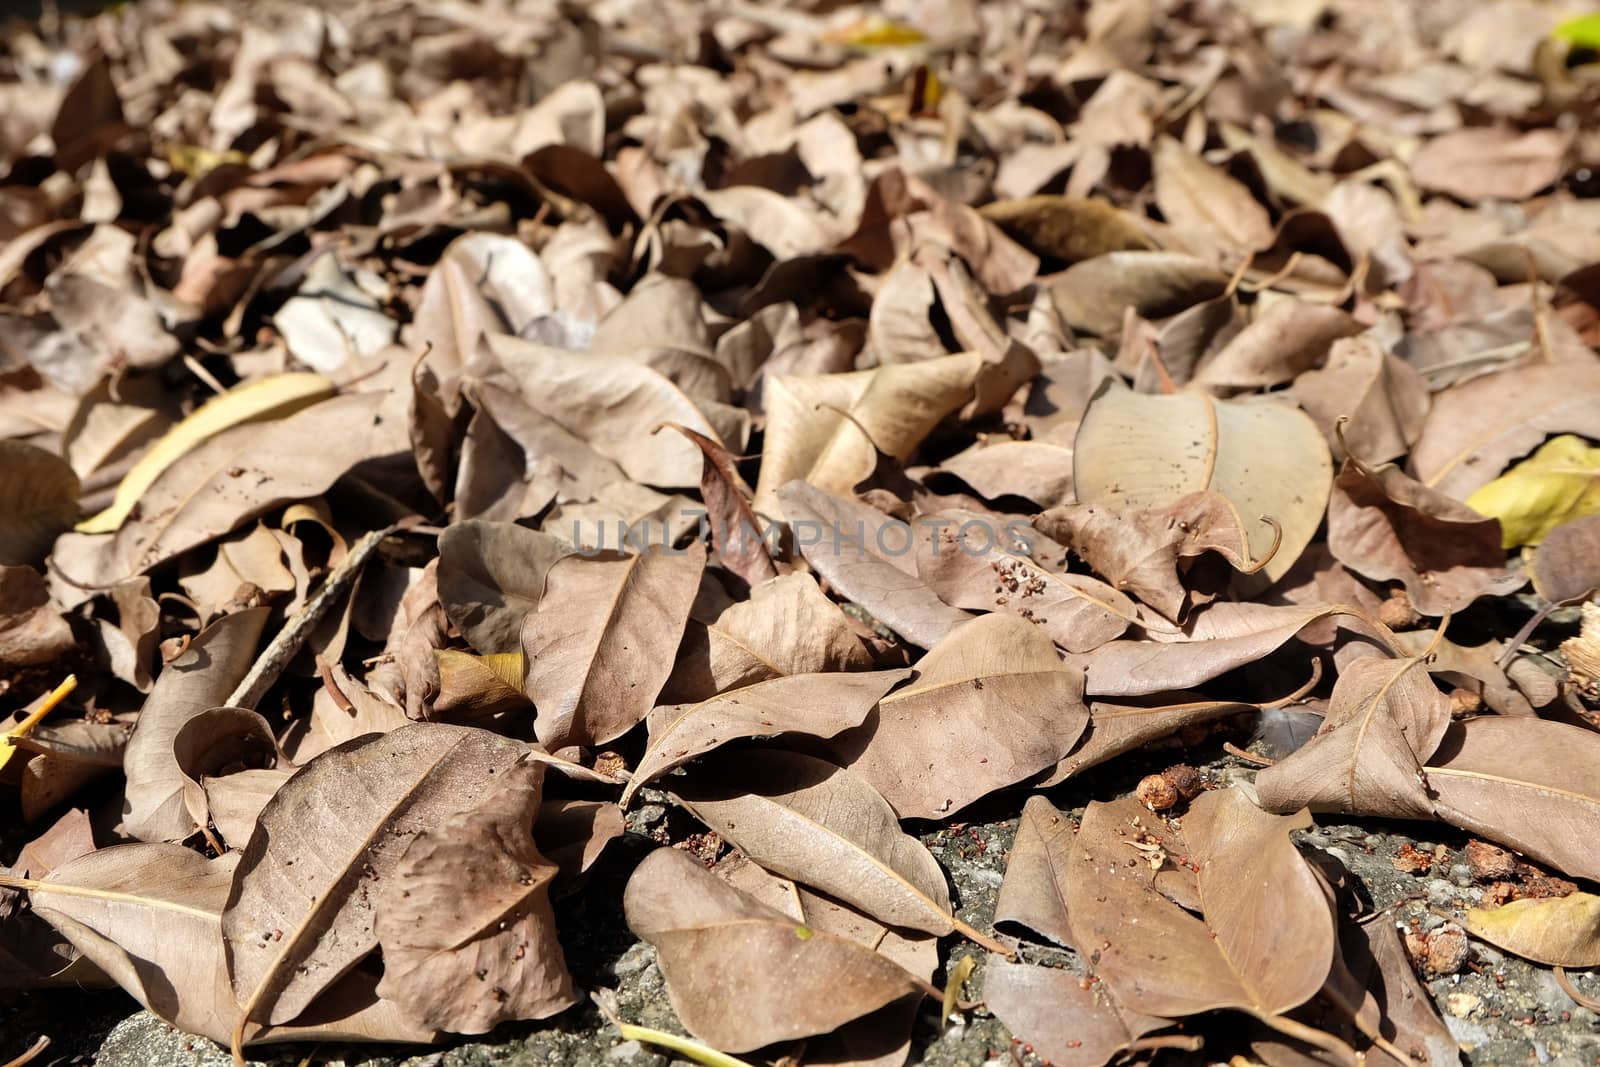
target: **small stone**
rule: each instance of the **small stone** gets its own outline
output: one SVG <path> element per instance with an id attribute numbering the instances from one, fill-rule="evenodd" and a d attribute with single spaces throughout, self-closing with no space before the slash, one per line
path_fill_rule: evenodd
<path id="1" fill-rule="evenodd" d="M 1458 924 L 1450 922 L 1427 934 L 1427 955 L 1425 973 L 1430 977 L 1438 977 L 1457 973 L 1465 966 L 1470 955 L 1470 946 L 1465 930 Z"/>
<path id="2" fill-rule="evenodd" d="M 1463 858 L 1468 871 L 1475 880 L 1482 882 L 1492 882 L 1511 878 L 1516 871 L 1517 861 L 1514 855 L 1506 850 L 1480 840 L 1474 839 L 1469 841 L 1463 850 Z"/>
<path id="3" fill-rule="evenodd" d="M 1476 995 L 1465 992 L 1454 992 L 1447 995 L 1445 999 L 1445 1008 L 1451 1015 L 1459 1018 L 1467 1016 L 1481 1006 L 1482 1000 Z"/>
<path id="4" fill-rule="evenodd" d="M 1415 968 L 1427 978 L 1436 978 L 1457 973 L 1465 966 L 1470 954 L 1470 947 L 1465 931 L 1455 922 L 1447 922 L 1430 931 L 1408 930 L 1403 937 L 1403 945 Z"/>

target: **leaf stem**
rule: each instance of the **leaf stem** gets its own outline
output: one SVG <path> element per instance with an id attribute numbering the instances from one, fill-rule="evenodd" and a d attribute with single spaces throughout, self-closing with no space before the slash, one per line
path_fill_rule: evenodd
<path id="1" fill-rule="evenodd" d="M 1017 959 L 1017 953 L 1015 949 L 1007 946 L 990 936 L 983 933 L 952 914 L 951 918 L 954 930 L 971 941 L 989 950 L 1005 957 L 1009 961 L 1014 963 Z"/>
<path id="2" fill-rule="evenodd" d="M 1553 970 L 1557 982 L 1566 994 L 1579 1006 L 1595 1013 L 1600 1013 L 1600 1000 L 1588 996 L 1579 991 L 1569 977 L 1564 966 L 1556 965 Z"/>
<path id="3" fill-rule="evenodd" d="M 1348 1044 L 1337 1037 L 1294 1019 L 1281 1015 L 1251 1012 L 1260 1021 L 1283 1034 L 1331 1054 L 1350 1067 L 1361 1067 L 1365 1058 Z"/>

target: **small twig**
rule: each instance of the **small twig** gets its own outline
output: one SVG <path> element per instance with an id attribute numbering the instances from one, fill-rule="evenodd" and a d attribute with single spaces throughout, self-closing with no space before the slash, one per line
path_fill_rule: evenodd
<path id="1" fill-rule="evenodd" d="M 22 1067 L 31 1062 L 46 1050 L 52 1041 L 48 1035 L 41 1035 L 30 1048 L 20 1055 L 7 1061 L 2 1067 Z"/>
<path id="2" fill-rule="evenodd" d="M 1504 671 L 1524 644 L 1538 627 L 1558 605 L 1554 603 L 1547 603 L 1539 609 L 1507 644 L 1496 661 L 1496 665 L 1500 670 Z"/>
<path id="3" fill-rule="evenodd" d="M 1186 1051 L 1197 1051 L 1204 1046 L 1204 1038 L 1198 1035 L 1184 1035 L 1172 1034 L 1137 1039 L 1123 1048 L 1124 1053 L 1170 1049 Z"/>
<path id="4" fill-rule="evenodd" d="M 288 621 L 257 659 L 250 670 L 225 702 L 229 706 L 253 709 L 282 673 L 316 627 L 360 574 L 365 564 L 385 538 L 399 528 L 397 523 L 364 534 L 334 569 L 319 591 Z"/>
<path id="5" fill-rule="evenodd" d="M 331 667 L 322 656 L 318 654 L 315 658 L 316 669 L 324 687 L 339 710 L 347 714 L 355 715 L 357 710 L 346 694 L 342 690 L 332 675 Z"/>
<path id="6" fill-rule="evenodd" d="M 1251 753 L 1240 748 L 1231 742 L 1224 742 L 1222 746 L 1225 752 L 1255 766 L 1264 768 L 1273 766 L 1279 761 Z"/>
<path id="7" fill-rule="evenodd" d="M 1575 985 L 1570 979 L 1564 967 L 1557 964 L 1554 968 L 1554 974 L 1557 982 L 1566 994 L 1579 1006 L 1600 1015 L 1600 1000 L 1588 996 L 1577 989 Z"/>
<path id="8" fill-rule="evenodd" d="M 189 354 L 184 354 L 181 359 L 192 374 L 217 395 L 227 392 L 227 388 L 193 356 Z"/>

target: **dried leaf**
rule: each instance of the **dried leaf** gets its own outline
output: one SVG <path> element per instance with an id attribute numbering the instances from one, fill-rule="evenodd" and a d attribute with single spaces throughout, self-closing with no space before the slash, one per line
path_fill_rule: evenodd
<path id="1" fill-rule="evenodd" d="M 1246 187 L 1198 157 L 1169 136 L 1158 139 L 1152 154 L 1155 202 L 1164 217 L 1179 233 L 1200 243 L 1202 247 L 1238 255 L 1269 247 L 1273 241 L 1273 227 L 1265 207 L 1255 200 Z"/>
<path id="2" fill-rule="evenodd" d="M 185 802 L 185 774 L 173 749 L 182 727 L 205 711 L 223 704 L 253 663 L 269 609 L 251 608 L 220 620 L 195 637 L 185 652 L 163 669 L 142 710 L 128 744 L 124 762 L 128 777 L 122 821 L 130 834 L 145 842 L 182 841 L 204 822 L 196 820 Z"/>
<path id="3" fill-rule="evenodd" d="M 535 609 L 544 591 L 549 571 L 569 550 L 553 536 L 511 523 L 472 520 L 453 524 L 440 535 L 438 577 L 440 601 L 452 623 L 478 652 L 489 655 L 519 650 L 524 618 Z"/>
<path id="4" fill-rule="evenodd" d="M 1086 691 L 1092 696 L 1140 696 L 1194 686 L 1270 654 L 1315 621 L 1345 611 L 1341 606 L 1320 604 L 1303 607 L 1275 607 L 1244 603 L 1217 603 L 1193 614 L 1185 625 L 1181 640 L 1162 642 L 1139 640 L 1116 640 L 1074 659 L 1086 672 Z"/>
<path id="5" fill-rule="evenodd" d="M 985 966 L 983 991 L 986 1004 L 1015 1037 L 1030 1044 L 1040 1058 L 1061 1067 L 1100 1067 L 1143 1035 L 1171 1024 L 1170 1020 L 1125 1010 L 1100 983 L 1090 983 L 1071 971 L 1008 962 L 992 957 Z"/>
<path id="6" fill-rule="evenodd" d="M 995 923 L 998 929 L 1002 923 L 1019 926 L 1029 934 L 1039 935 L 1063 947 L 1073 947 L 1075 942 L 1070 928 L 1065 896 L 1066 861 L 1076 832 L 1073 823 L 1043 796 L 1035 793 L 1024 804 L 996 904 Z"/>
<path id="7" fill-rule="evenodd" d="M 1600 879 L 1600 856 L 1594 837 L 1586 831 L 1600 815 L 1600 795 L 1592 769 L 1600 755 L 1600 737 L 1582 728 L 1534 718 L 1508 718 L 1494 716 L 1458 722 L 1449 729 L 1426 769 L 1438 818 L 1515 849 L 1578 878 Z"/>
<path id="8" fill-rule="evenodd" d="M 785 485 L 778 498 L 794 531 L 796 546 L 815 570 L 843 595 L 853 600 L 908 642 L 929 649 L 971 616 L 945 602 L 916 577 L 914 550 L 916 533 L 910 526 L 858 501 L 841 498 L 799 481 Z"/>
<path id="9" fill-rule="evenodd" d="M 954 629 L 919 662 L 915 681 L 881 699 L 865 725 L 838 735 L 829 747 L 845 766 L 879 791 L 901 818 L 944 818 L 993 791 L 1015 784 L 1054 764 L 1069 752 L 1089 719 L 1082 701 L 1082 675 L 1062 662 L 1050 638 L 1040 628 L 1016 616 L 992 615 L 974 619 Z M 957 764 L 966 768 L 958 778 L 948 772 Z"/>
<path id="10" fill-rule="evenodd" d="M 958 931 L 971 936 L 976 933 L 951 914 L 949 893 L 943 870 L 920 842 L 901 831 L 895 813 L 878 793 L 851 772 L 801 753 L 772 750 L 745 752 L 679 792 L 691 812 L 766 869 L 822 891 L 885 924 L 943 935 Z"/>
<path id="11" fill-rule="evenodd" d="M 700 489 L 710 523 L 712 542 L 724 566 L 753 586 L 778 575 L 759 524 L 749 504 L 752 492 L 734 467 L 731 455 L 716 442 L 693 430 L 677 424 L 668 424 L 696 445 L 704 455 Z"/>
<path id="12" fill-rule="evenodd" d="M 1220 270 L 1203 260 L 1179 252 L 1112 252 L 1078 263 L 1053 279 L 1049 291 L 1056 310 L 1069 325 L 1105 337 L 1116 337 L 1122 329 L 1124 309 L 1131 307 L 1145 318 L 1162 318 L 1222 294 L 1229 280 Z"/>
<path id="13" fill-rule="evenodd" d="M 1167 507 L 1195 491 L 1211 489 L 1225 496 L 1238 512 L 1247 532 L 1251 559 L 1264 559 L 1277 546 L 1261 571 L 1267 581 L 1276 581 L 1292 567 L 1320 524 L 1332 475 L 1331 461 L 1319 431 L 1303 413 L 1268 402 L 1250 403 L 1220 401 L 1195 393 L 1162 396 L 1140 395 L 1123 388 L 1103 386 L 1091 401 L 1074 444 L 1074 482 L 1080 503 L 1103 505 L 1117 511 Z"/>
<path id="14" fill-rule="evenodd" d="M 1600 407 L 1591 402 L 1600 391 L 1600 363 L 1546 363 L 1519 367 L 1469 380 L 1438 394 L 1410 458 L 1410 471 L 1424 484 L 1460 501 L 1501 472 L 1513 459 L 1536 448 L 1548 434 L 1573 433 L 1600 439 Z"/>
<path id="15" fill-rule="evenodd" d="M 1600 557 L 1600 517 L 1589 517 L 1557 527 L 1544 538 L 1535 555 L 1531 568 L 1534 586 L 1540 595 L 1552 603 L 1567 603 L 1586 598 L 1600 586 L 1600 570 L 1595 563 Z"/>
<path id="16" fill-rule="evenodd" d="M 456 1033 L 485 1033 L 504 1020 L 547 1018 L 578 1001 L 556 935 L 548 891 L 557 869 L 541 855 L 530 830 L 539 811 L 544 766 L 518 762 L 498 776 L 494 788 L 478 804 L 416 834 L 392 875 L 380 884 L 374 927 L 384 960 L 384 976 L 377 990 L 423 1025 Z"/>
<path id="17" fill-rule="evenodd" d="M 235 852 L 212 861 L 174 844 L 133 844 L 100 850 L 64 865 L 43 882 L 28 885 L 35 909 L 72 940 L 74 945 L 146 1007 L 178 1028 L 226 1043 L 239 1011 L 226 980 L 221 929 L 223 906 L 239 857 Z M 257 1033 L 256 1043 L 289 1040 L 355 1040 L 432 1041 L 433 1032 L 410 1023 L 392 1006 L 376 999 L 370 979 L 353 974 L 330 990 L 317 1008 L 289 1025 Z"/>
<path id="18" fill-rule="evenodd" d="M 51 607 L 48 589 L 41 575 L 30 566 L 0 566 L 0 667 L 22 667 L 46 664 L 64 656 L 74 648 L 76 641 L 66 620 Z"/>
<path id="19" fill-rule="evenodd" d="M 1426 142 L 1409 163 L 1413 178 L 1420 187 L 1471 200 L 1489 199 L 1526 200 L 1559 178 L 1571 139 L 1570 131 L 1538 128 L 1521 134 L 1509 129 L 1488 127 L 1460 129 L 1444 133 Z"/>
<path id="20" fill-rule="evenodd" d="M 601 744 L 622 735 L 645 718 L 666 681 L 704 569 L 706 547 L 698 542 L 682 552 L 656 547 L 638 555 L 609 560 L 564 557 L 548 569 L 544 596 L 523 623 L 522 640 L 527 672 L 523 688 L 539 710 L 534 725 L 542 743 L 552 750 L 571 744 Z"/>
<path id="21" fill-rule="evenodd" d="M 1066 547 L 1119 590 L 1129 592 L 1173 622 L 1180 621 L 1193 596 L 1179 572 L 1180 561 L 1217 551 L 1236 569 L 1248 570 L 1252 565 L 1240 515 L 1222 494 L 1204 491 L 1186 496 L 1164 509 L 1116 510 L 1092 504 L 1074 504 L 1051 509 L 1034 518 L 1033 526 Z"/>
<path id="22" fill-rule="evenodd" d="M 1183 819 L 1182 840 L 1189 853 L 1185 858 L 1197 866 L 1201 916 L 1191 914 L 1155 890 L 1146 871 L 1138 845 L 1148 840 L 1135 820 L 1154 817 L 1138 806 L 1089 804 L 1068 862 L 1067 903 L 1074 934 L 1082 944 L 1098 946 L 1097 973 L 1123 1005 L 1131 1011 L 1177 1016 L 1226 1006 L 1246 1011 L 1268 1022 L 1315 995 L 1331 968 L 1335 939 L 1333 915 L 1317 877 L 1292 844 L 1289 831 L 1309 825 L 1309 818 L 1268 816 L 1235 789 L 1202 794 Z"/>
<path id="23" fill-rule="evenodd" d="M 1579 892 L 1556 898 L 1514 900 L 1495 908 L 1468 908 L 1466 926 L 1470 933 L 1514 954 L 1546 964 L 1578 968 L 1600 966 L 1600 897 L 1588 893 Z"/>
<path id="24" fill-rule="evenodd" d="M 1257 775 L 1256 783 L 1261 805 L 1270 811 L 1291 812 L 1309 806 L 1312 810 L 1351 813 L 1378 806 L 1403 818 L 1430 818 L 1433 809 L 1422 767 L 1437 746 L 1451 720 L 1451 700 L 1434 686 L 1426 669 L 1427 651 L 1420 656 L 1394 659 L 1368 655 L 1346 666 L 1337 679 L 1322 728 L 1304 747 Z"/>
<path id="25" fill-rule="evenodd" d="M 491 771 L 504 771 L 520 757 L 524 745 L 480 730 L 431 724 L 417 724 L 348 742 L 312 760 L 269 800 L 233 876 L 222 921 L 233 993 L 241 1006 L 232 1037 L 236 1048 L 254 1029 L 294 1019 L 378 945 L 374 924 L 382 884 L 399 869 L 409 844 L 424 830 L 477 805 L 488 788 Z"/>
<path id="26" fill-rule="evenodd" d="M 163 472 L 201 443 L 235 426 L 284 418 L 334 395 L 334 383 L 319 373 L 288 373 L 249 381 L 211 399 L 160 437 L 120 481 L 111 506 L 76 525 L 82 533 L 105 533 L 117 530 L 133 511 Z"/>
<path id="27" fill-rule="evenodd" d="M 863 670 L 872 666 L 872 658 L 845 614 L 822 593 L 814 576 L 799 571 L 751 587 L 749 599 L 728 605 L 709 626 L 690 621 L 673 672 L 660 698 L 669 703 L 696 703 L 722 692 L 777 677 L 818 672 Z"/>
<path id="28" fill-rule="evenodd" d="M 1352 571 L 1376 581 L 1401 581 L 1416 611 L 1429 617 L 1461 611 L 1479 597 L 1508 594 L 1523 585 L 1524 576 L 1507 574 L 1496 520 L 1483 518 L 1476 510 L 1425 486 L 1390 465 L 1370 470 L 1354 459 L 1347 459 L 1336 479 L 1328 505 L 1328 547 L 1333 556 Z"/>
<path id="29" fill-rule="evenodd" d="M 925 991 L 922 984 L 899 966 L 852 939 L 809 928 L 728 885 L 679 850 L 661 848 L 647 856 L 629 880 L 623 903 L 630 929 L 655 946 L 674 1010 L 688 1031 L 715 1047 L 741 1053 L 776 1042 L 825 1033 L 902 997 Z"/>
<path id="30" fill-rule="evenodd" d="M 1033 530 L 1015 520 L 1005 525 L 977 513 L 950 511 L 919 517 L 916 558 L 917 576 L 944 601 L 958 608 L 1011 613 L 1044 630 L 1058 644 L 1072 652 L 1087 652 L 1116 638 L 1137 621 L 1137 608 L 1125 595 L 1093 577 L 1050 571 L 1032 560 Z"/>
<path id="31" fill-rule="evenodd" d="M 703 461 L 700 451 L 687 440 L 651 436 L 649 431 L 664 422 L 678 422 L 717 442 L 738 448 L 742 442 L 722 437 L 692 400 L 665 376 L 646 365 L 627 358 L 567 352 L 502 336 L 487 338 L 488 349 L 520 385 L 525 403 L 595 449 L 599 454 L 617 463 L 630 478 L 655 487 L 676 488 L 699 486 Z"/>
<path id="32" fill-rule="evenodd" d="M 620 802 L 625 807 L 639 787 L 725 743 L 745 738 L 773 737 L 790 732 L 828 739 L 862 722 L 890 689 L 912 675 L 908 669 L 857 673 L 806 673 L 780 676 L 740 687 L 693 705 L 663 706 L 652 713 L 650 742 L 634 771 Z"/>
<path id="33" fill-rule="evenodd" d="M 57 536 L 69 528 L 77 518 L 79 486 L 78 478 L 69 464 L 57 455 L 21 441 L 0 440 L 0 520 L 0 566 L 32 565 L 42 561 Z"/>

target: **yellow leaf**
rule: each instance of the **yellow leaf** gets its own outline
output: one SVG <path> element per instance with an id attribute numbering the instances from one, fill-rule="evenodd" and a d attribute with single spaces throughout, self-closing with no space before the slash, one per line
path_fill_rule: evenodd
<path id="1" fill-rule="evenodd" d="M 1486 516 L 1501 520 L 1503 545 L 1507 548 L 1539 544 L 1551 530 L 1568 522 L 1600 512 L 1600 447 L 1590 447 L 1583 439 L 1571 434 L 1553 438 L 1527 459 L 1474 492 L 1467 500 L 1468 505 Z"/>
<path id="2" fill-rule="evenodd" d="M 68 675 L 52 692 L 45 697 L 38 707 L 23 720 L 0 737 L 0 770 L 3 770 L 17 749 L 9 739 L 25 736 L 52 711 L 60 705 L 77 687 L 76 675 Z"/>
<path id="3" fill-rule="evenodd" d="M 945 1027 L 959 1002 L 961 988 L 976 967 L 976 958 L 969 954 L 963 956 L 950 971 L 947 983 L 942 997 L 940 1027 Z"/>
<path id="4" fill-rule="evenodd" d="M 244 153 L 235 149 L 219 151 L 196 145 L 174 144 L 168 146 L 167 153 L 168 162 L 176 170 L 190 177 L 200 177 L 224 163 L 247 165 L 250 158 Z"/>
<path id="5" fill-rule="evenodd" d="M 107 533 L 119 528 L 151 485 L 173 463 L 205 440 L 241 424 L 285 417 L 335 394 L 335 385 L 323 375 L 312 373 L 285 373 L 240 385 L 211 399 L 167 432 L 122 479 L 111 506 L 78 524 L 77 530 L 86 533 Z"/>
<path id="6" fill-rule="evenodd" d="M 1600 50 L 1600 13 L 1593 13 L 1573 18 L 1557 26 L 1552 33 L 1554 37 L 1565 40 L 1578 47 Z"/>
<path id="7" fill-rule="evenodd" d="M 1560 898 L 1516 900 L 1495 909 L 1470 908 L 1467 915 L 1467 928 L 1473 935 L 1524 958 L 1547 964 L 1571 967 L 1600 967 L 1600 896 L 1578 892 Z"/>
<path id="8" fill-rule="evenodd" d="M 826 38 L 830 42 L 863 49 L 898 47 L 920 44 L 926 40 L 926 35 L 913 27 L 880 18 L 874 18 L 851 24 L 828 34 Z"/>
<path id="9" fill-rule="evenodd" d="M 480 656 L 454 649 L 440 649 L 435 652 L 440 678 L 440 688 L 434 702 L 434 710 L 456 719 L 481 717 L 514 707 L 526 707 L 528 700 L 522 689 L 526 658 L 521 651 Z"/>

